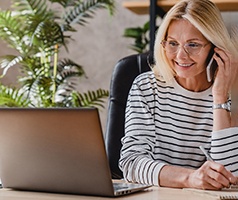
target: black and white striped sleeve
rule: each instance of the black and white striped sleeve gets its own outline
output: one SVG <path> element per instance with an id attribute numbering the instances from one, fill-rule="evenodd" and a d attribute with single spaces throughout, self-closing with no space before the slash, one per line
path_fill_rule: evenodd
<path id="1" fill-rule="evenodd" d="M 147 99 L 144 97 L 143 90 L 134 82 L 130 91 L 127 103 L 126 111 L 125 130 L 125 135 L 122 140 L 121 159 L 120 157 L 119 165 L 124 174 L 124 178 L 129 181 L 150 184 L 159 185 L 159 181 L 158 183 L 160 169 L 165 165 L 158 162 L 153 159 L 153 151 L 155 144 L 155 127 L 153 115 L 148 105 L 148 97 Z M 148 90 L 151 90 L 149 83 L 148 85 Z"/>
<path id="2" fill-rule="evenodd" d="M 211 155 L 215 161 L 220 163 L 222 164 L 235 175 L 238 176 L 238 127 L 231 127 L 233 128 L 229 128 L 214 132 L 213 131 L 212 138 L 211 151 Z"/>

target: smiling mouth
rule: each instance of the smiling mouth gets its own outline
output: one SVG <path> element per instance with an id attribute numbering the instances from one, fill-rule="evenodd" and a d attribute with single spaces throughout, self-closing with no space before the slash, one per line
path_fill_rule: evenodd
<path id="1" fill-rule="evenodd" d="M 192 66 L 194 64 L 192 63 L 188 64 L 180 63 L 176 62 L 177 65 L 181 67 L 187 68 Z"/>

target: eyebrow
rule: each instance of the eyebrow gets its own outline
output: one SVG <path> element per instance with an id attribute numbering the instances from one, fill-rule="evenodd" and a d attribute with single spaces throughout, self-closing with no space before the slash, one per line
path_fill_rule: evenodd
<path id="1" fill-rule="evenodd" d="M 205 42 L 207 41 L 202 40 L 199 38 L 192 38 L 186 41 L 187 42 L 196 41 Z M 176 41 L 178 41 L 176 39 L 170 36 L 167 36 L 167 39 L 172 39 Z"/>

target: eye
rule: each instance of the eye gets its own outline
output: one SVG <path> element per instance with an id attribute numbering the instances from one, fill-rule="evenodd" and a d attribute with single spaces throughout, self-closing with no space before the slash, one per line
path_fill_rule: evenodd
<path id="1" fill-rule="evenodd" d="M 190 48 L 197 48 L 201 47 L 201 44 L 195 43 L 188 43 L 186 46 Z"/>
<path id="2" fill-rule="evenodd" d="M 176 42 L 174 41 L 168 41 L 168 45 L 171 47 L 176 47 L 180 45 Z"/>

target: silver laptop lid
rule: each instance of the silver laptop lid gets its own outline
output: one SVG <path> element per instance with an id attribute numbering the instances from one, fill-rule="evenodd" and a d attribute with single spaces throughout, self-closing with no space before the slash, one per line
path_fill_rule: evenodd
<path id="1" fill-rule="evenodd" d="M 110 172 L 107 160 L 101 128 L 100 121 L 97 109 L 87 109 L 83 108 L 75 109 L 14 109 L 0 109 L 0 177 L 4 187 L 8 187 L 16 189 L 52 192 L 83 194 L 109 196 L 113 196 L 113 189 Z"/>

